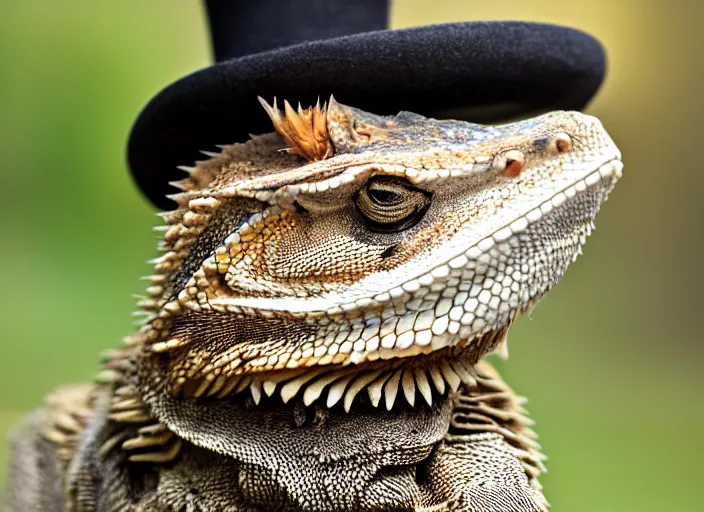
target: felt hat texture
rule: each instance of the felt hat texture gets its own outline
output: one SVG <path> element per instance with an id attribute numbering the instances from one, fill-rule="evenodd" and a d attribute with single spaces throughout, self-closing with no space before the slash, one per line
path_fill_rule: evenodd
<path id="1" fill-rule="evenodd" d="M 387 31 L 388 6 L 386 1 L 370 0 L 351 2 L 344 0 L 208 0 L 206 4 L 217 63 L 174 82 L 152 98 L 137 118 L 128 141 L 128 163 L 138 185 L 155 206 L 171 210 L 176 204 L 165 196 L 176 191 L 167 183 L 185 176 L 177 168 L 203 158 L 199 150 L 213 151 L 216 145 L 247 141 L 250 133 L 272 132 L 270 121 L 258 102 L 256 96 L 308 106 L 333 94 L 339 102 L 379 114 L 394 114 L 405 110 L 436 118 L 448 118 L 487 123 L 496 123 L 558 109 L 581 110 L 597 91 L 605 73 L 605 53 L 599 42 L 581 31 L 554 25 L 520 22 L 468 22 L 441 24 Z"/>

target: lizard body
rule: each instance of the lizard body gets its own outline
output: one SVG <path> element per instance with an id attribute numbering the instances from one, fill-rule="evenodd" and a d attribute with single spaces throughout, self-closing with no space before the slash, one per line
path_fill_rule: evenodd
<path id="1" fill-rule="evenodd" d="M 483 126 L 457 121 L 439 121 L 408 113 L 384 118 L 331 101 L 326 107 L 281 111 L 263 102 L 277 132 L 227 147 L 191 168 L 174 196 L 178 209 L 164 213 L 162 251 L 141 308 L 146 315 L 144 326 L 106 359 L 107 382 L 58 391 L 15 437 L 7 510 L 282 511 L 369 510 L 546 511 L 548 507 L 537 479 L 545 467 L 521 401 L 482 358 L 504 348 L 507 330 L 517 314 L 531 310 L 579 254 L 598 210 L 621 173 L 620 153 L 597 120 L 576 112 L 557 112 L 502 126 Z"/>

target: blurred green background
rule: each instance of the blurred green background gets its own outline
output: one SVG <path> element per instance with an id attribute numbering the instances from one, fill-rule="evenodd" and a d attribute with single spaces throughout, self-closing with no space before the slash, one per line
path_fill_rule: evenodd
<path id="1" fill-rule="evenodd" d="M 606 83 L 588 111 L 600 118 L 624 152 L 625 175 L 601 213 L 585 254 L 529 319 L 521 319 L 510 334 L 511 360 L 502 366 L 505 379 L 528 397 L 548 460 L 549 473 L 541 479 L 555 511 L 703 511 L 704 360 L 701 317 L 704 282 L 701 266 L 704 173 L 700 161 L 703 76 L 702 2 L 642 0 L 569 2 L 562 0 L 471 2 L 398 0 L 393 6 L 393 27 L 458 20 L 515 19 L 547 21 L 581 28 L 599 38 L 609 51 L 610 68 Z M 0 25 L 0 155 L 3 196 L 1 201 L 2 339 L 0 346 L 0 439 L 23 414 L 41 404 L 43 394 L 60 384 L 89 379 L 96 371 L 99 351 L 116 345 L 132 328 L 133 295 L 145 287 L 136 277 L 149 273 L 145 260 L 155 255 L 154 211 L 136 190 L 125 168 L 124 148 L 128 131 L 140 108 L 165 84 L 210 62 L 204 15 L 197 0 L 123 0 L 119 2 L 1 0 Z M 0 443 L 0 483 L 6 472 L 7 449 Z"/>

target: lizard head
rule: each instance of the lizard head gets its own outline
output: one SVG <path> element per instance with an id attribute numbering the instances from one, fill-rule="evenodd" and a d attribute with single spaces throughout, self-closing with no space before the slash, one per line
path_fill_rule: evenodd
<path id="1" fill-rule="evenodd" d="M 228 146 L 187 171 L 191 174 L 179 184 L 178 209 L 167 213 L 163 249 L 145 307 L 152 315 L 138 335 L 145 359 L 160 358 L 169 378 L 163 379 L 170 393 L 225 396 L 250 386 L 255 396 L 280 390 L 285 401 L 308 386 L 307 404 L 337 381 L 334 403 L 361 380 L 357 390 L 395 375 L 384 370 L 400 368 L 411 356 L 439 361 L 437 370 L 411 378 L 427 391 L 428 375 L 438 390 L 468 377 L 477 360 L 500 347 L 516 314 L 530 310 L 556 283 L 581 250 L 599 208 L 621 173 L 620 153 L 597 119 L 577 112 L 556 112 L 501 126 L 484 126 L 456 121 L 439 121 L 406 112 L 384 118 L 336 103 L 332 98 L 327 106 L 295 111 L 287 103 L 284 112 L 263 103 L 278 133 L 254 137 L 247 143 Z"/>

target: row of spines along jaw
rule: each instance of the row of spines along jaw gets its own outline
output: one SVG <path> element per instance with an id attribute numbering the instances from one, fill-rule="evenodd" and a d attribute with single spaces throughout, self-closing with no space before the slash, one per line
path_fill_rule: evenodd
<path id="1" fill-rule="evenodd" d="M 454 402 L 452 421 L 448 441 L 462 441 L 467 434 L 488 433 L 501 435 L 515 450 L 529 477 L 534 480 L 545 469 L 543 465 L 545 457 L 540 454 L 540 446 L 535 440 L 537 436 L 529 427 L 533 424 L 523 406 L 525 399 L 517 396 L 488 364 L 482 362 L 472 368 L 471 376 L 460 370 L 455 376 L 443 376 L 448 379 L 442 385 L 452 394 Z M 101 455 L 106 455 L 118 447 L 127 452 L 131 461 L 161 463 L 170 461 L 176 458 L 182 446 L 182 441 L 164 425 L 151 417 L 148 407 L 142 403 L 135 387 L 129 384 L 124 384 L 115 388 L 110 406 L 109 420 L 135 426 L 130 429 L 122 429 L 104 443 L 101 449 Z M 402 369 L 391 374 L 386 380 L 398 379 L 395 385 L 396 393 L 401 387 L 407 400 L 412 403 L 417 388 L 405 380 L 407 373 Z M 433 402 L 421 392 L 428 404 Z M 413 396 L 408 393 L 408 389 L 413 389 Z M 388 395 L 384 392 L 389 409 Z"/>
<path id="2" fill-rule="evenodd" d="M 526 416 L 527 412 L 523 407 L 525 400 L 515 394 L 486 363 L 479 363 L 473 370 L 471 376 L 461 370 L 455 375 L 443 375 L 446 380 L 441 386 L 447 386 L 454 394 L 455 403 L 449 440 L 462 441 L 462 435 L 478 433 L 498 433 L 517 450 L 517 454 L 530 478 L 535 479 L 544 469 L 542 462 L 546 459 L 540 454 L 535 434 L 529 427 L 534 423 Z M 134 427 L 120 430 L 102 444 L 100 456 L 106 456 L 118 447 L 127 452 L 130 462 L 164 463 L 175 459 L 182 448 L 182 441 L 171 431 L 152 417 L 148 408 L 141 400 L 137 390 L 132 384 L 115 385 L 110 397 L 108 420 Z M 99 388 L 85 386 L 78 388 L 66 388 L 48 397 L 49 422 L 42 435 L 59 446 L 59 453 L 64 463 L 68 463 L 73 455 L 80 435 L 94 411 L 96 398 Z M 399 377 L 401 372 L 395 371 L 386 380 L 397 379 L 396 388 L 402 387 L 407 400 L 412 403 L 416 389 L 406 381 L 406 373 Z M 466 387 L 459 394 L 458 377 Z M 421 392 L 430 405 L 432 400 Z M 386 398 L 389 409 L 389 395 L 387 391 Z M 413 395 L 407 393 L 413 387 Z"/>
<path id="3" fill-rule="evenodd" d="M 173 379 L 168 387 L 171 394 L 187 398 L 220 399 L 248 392 L 256 405 L 265 397 L 276 397 L 286 403 L 298 396 L 306 406 L 319 401 L 329 408 L 341 403 L 346 411 L 350 410 L 357 397 L 367 393 L 370 405 L 378 408 L 383 401 L 388 411 L 392 409 L 401 390 L 407 403 L 413 406 L 421 399 L 431 406 L 435 396 L 442 396 L 447 392 L 456 392 L 463 383 L 468 389 L 476 386 L 476 366 L 478 353 L 464 345 L 427 355 L 376 361 L 362 365 L 324 365 L 284 370 L 238 373 L 231 375 L 217 375 L 210 373 L 189 379 L 184 377 Z M 478 344 L 498 345 L 506 334 L 506 329 L 487 334 Z"/>

